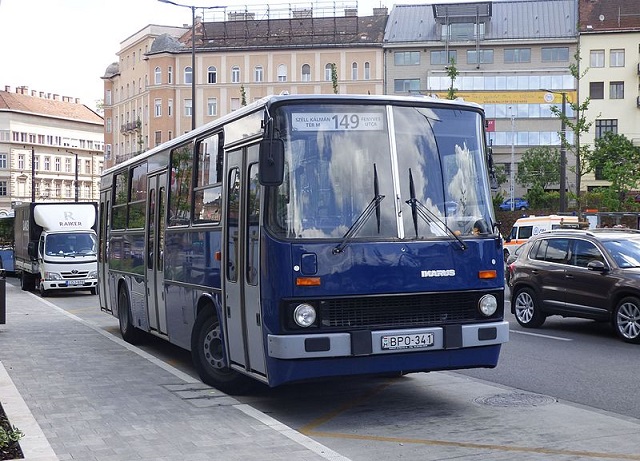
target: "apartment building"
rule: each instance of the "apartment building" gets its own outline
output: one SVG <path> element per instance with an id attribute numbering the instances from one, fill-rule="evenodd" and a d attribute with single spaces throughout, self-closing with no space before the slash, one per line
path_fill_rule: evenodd
<path id="1" fill-rule="evenodd" d="M 103 165 L 103 143 L 104 129 L 102 117 L 74 98 L 30 90 L 26 86 L 13 89 L 6 85 L 4 91 L 0 91 L 0 216 L 12 215 L 12 205 L 20 202 L 39 201 L 81 201 L 98 199 L 99 179 Z"/>
<path id="2" fill-rule="evenodd" d="M 589 97 L 590 101 L 586 117 L 594 122 L 589 133 L 580 141 L 594 147 L 595 141 L 608 131 L 624 135 L 636 145 L 640 147 L 640 3 L 636 0 L 580 0 L 580 45 L 586 72 L 584 77 L 580 80 L 579 91 L 582 99 Z M 602 180 L 597 173 L 585 175 L 583 189 L 600 186 L 605 186 L 609 183 Z"/>
<path id="3" fill-rule="evenodd" d="M 206 15 L 196 18 L 193 35 L 191 25 L 175 28 L 150 25 L 125 40 L 118 54 L 120 60 L 108 67 L 103 78 L 105 86 L 105 160 L 107 165 L 113 165 L 190 130 L 195 116 L 195 125 L 199 126 L 264 96 L 286 92 L 301 94 L 321 93 L 362 94 L 380 94 L 384 92 L 383 38 L 387 17 L 387 8 L 375 8 L 372 16 L 357 16 L 357 3 L 325 6 L 315 2 L 312 7 L 288 4 L 284 7 L 270 6 L 268 11 L 238 7 L 202 11 Z M 336 73 L 334 89 L 334 68 Z"/>
<path id="4" fill-rule="evenodd" d="M 577 97 L 577 84 L 569 71 L 569 64 L 573 62 L 578 43 L 578 12 L 576 0 L 521 0 L 505 1 L 408 5 L 395 5 L 390 14 L 384 40 L 385 71 L 385 89 L 388 94 L 434 94 L 444 98 L 452 84 L 447 69 L 452 59 L 459 74 L 453 82 L 457 97 L 483 105 L 488 119 L 489 142 L 493 147 L 495 163 L 504 165 L 509 179 L 501 191 L 507 198 L 512 191 L 516 196 L 527 192 L 512 180 L 511 171 L 517 167 L 522 155 L 527 149 L 538 146 L 560 146 L 559 132 L 562 122 L 550 112 L 552 106 L 562 107 L 562 92 L 569 102 Z M 565 104 L 567 115 L 573 116 L 570 106 Z M 568 158 L 569 169 L 573 159 Z"/>

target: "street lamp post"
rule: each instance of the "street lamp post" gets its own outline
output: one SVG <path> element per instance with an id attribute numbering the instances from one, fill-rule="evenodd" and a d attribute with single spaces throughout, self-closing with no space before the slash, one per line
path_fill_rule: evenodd
<path id="1" fill-rule="evenodd" d="M 514 195 L 515 189 L 514 179 L 515 161 L 515 117 L 513 112 L 513 108 L 511 106 L 511 133 L 512 137 L 511 148 L 511 154 L 510 177 L 510 210 L 513 211 L 515 210 L 515 199 Z"/>
<path id="2" fill-rule="evenodd" d="M 170 0 L 157 0 L 160 2 L 177 6 L 189 8 L 191 9 L 192 16 L 191 57 L 191 130 L 195 129 L 196 125 L 196 86 L 195 57 L 195 12 L 196 6 L 192 5 L 186 5 L 177 3 Z"/>
<path id="3" fill-rule="evenodd" d="M 559 197 L 560 202 L 559 205 L 559 212 L 566 212 L 566 116 L 567 92 L 561 92 L 544 89 L 543 91 L 554 94 L 559 94 L 562 96 L 561 115 L 561 131 L 560 162 Z"/>

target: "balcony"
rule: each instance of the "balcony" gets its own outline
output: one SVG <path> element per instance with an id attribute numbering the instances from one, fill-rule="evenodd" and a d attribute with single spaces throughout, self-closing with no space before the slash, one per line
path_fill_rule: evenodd
<path id="1" fill-rule="evenodd" d="M 141 122 L 138 120 L 139 121 L 132 122 L 128 122 L 124 124 L 121 125 L 121 133 L 125 134 L 134 132 L 139 131 L 141 126 Z"/>

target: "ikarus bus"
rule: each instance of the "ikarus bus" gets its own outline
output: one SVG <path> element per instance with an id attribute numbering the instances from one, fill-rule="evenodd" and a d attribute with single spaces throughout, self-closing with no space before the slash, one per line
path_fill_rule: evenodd
<path id="1" fill-rule="evenodd" d="M 508 324 L 504 319 L 504 274 L 501 239 L 497 229 L 490 192 L 490 156 L 485 142 L 483 110 L 474 104 L 421 97 L 322 95 L 286 95 L 264 98 L 105 171 L 101 179 L 99 287 L 101 309 L 118 317 L 122 338 L 135 343 L 144 331 L 189 350 L 202 381 L 230 393 L 246 392 L 254 381 L 274 386 L 290 382 L 337 376 L 391 374 L 497 366 L 501 345 L 508 340 Z"/>

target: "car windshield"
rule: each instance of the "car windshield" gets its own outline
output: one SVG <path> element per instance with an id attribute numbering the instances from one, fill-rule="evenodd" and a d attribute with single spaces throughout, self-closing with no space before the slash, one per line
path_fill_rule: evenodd
<path id="1" fill-rule="evenodd" d="M 391 111 L 383 106 L 312 105 L 280 108 L 278 118 L 280 135 L 285 141 L 286 162 L 284 183 L 279 187 L 271 204 L 272 210 L 270 226 L 274 233 L 290 238 L 301 239 L 330 238 L 339 240 L 350 233 L 355 238 L 421 239 L 473 233 L 475 222 L 483 221 L 491 233 L 493 219 L 491 200 L 487 193 L 487 176 L 482 140 L 482 121 L 479 112 L 419 107 L 394 107 Z"/>
<path id="2" fill-rule="evenodd" d="M 632 239 L 624 239 L 605 241 L 602 243 L 620 268 L 635 268 L 640 267 L 640 238 L 634 238 Z"/>

